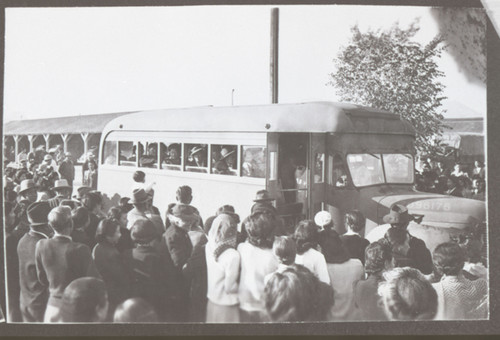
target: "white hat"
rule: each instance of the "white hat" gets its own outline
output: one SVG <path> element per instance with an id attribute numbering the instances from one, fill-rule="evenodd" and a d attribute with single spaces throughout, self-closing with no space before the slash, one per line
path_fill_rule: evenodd
<path id="1" fill-rule="evenodd" d="M 323 227 L 331 223 L 332 219 L 331 215 L 329 212 L 325 211 L 320 211 L 315 215 L 314 220 L 315 224 L 321 227 Z"/>

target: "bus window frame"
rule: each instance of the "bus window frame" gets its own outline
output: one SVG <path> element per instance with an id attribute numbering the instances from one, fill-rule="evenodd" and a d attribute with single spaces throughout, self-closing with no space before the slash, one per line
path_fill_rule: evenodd
<path id="1" fill-rule="evenodd" d="M 384 161 L 383 160 L 383 152 L 379 152 L 375 153 L 371 152 L 356 152 L 354 153 L 345 153 L 345 160 L 346 168 L 349 174 L 348 175 L 351 179 L 351 183 L 352 187 L 357 188 L 355 189 L 373 187 L 383 185 L 408 185 L 413 186 L 415 183 L 415 175 L 412 182 L 392 182 L 388 183 L 386 178 Z M 353 179 L 352 181 L 352 177 L 351 170 L 347 162 L 347 157 L 350 155 L 363 155 L 368 154 L 376 155 L 380 156 L 380 162 L 381 160 L 384 181 L 381 183 L 372 184 L 361 186 L 355 185 Z M 406 154 L 410 155 L 413 161 L 413 169 L 415 169 L 415 163 L 414 165 L 415 160 L 414 156 L 410 153 L 399 153 L 404 155 Z M 389 154 L 398 154 L 398 153 L 392 152 Z M 339 189 L 338 186 L 334 188 Z"/>

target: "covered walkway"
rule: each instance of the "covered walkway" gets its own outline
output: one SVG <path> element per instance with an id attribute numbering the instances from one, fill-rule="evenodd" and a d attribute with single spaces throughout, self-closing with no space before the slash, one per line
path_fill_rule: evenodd
<path id="1" fill-rule="evenodd" d="M 11 121 L 3 125 L 5 157 L 10 161 L 16 161 L 19 154 L 24 151 L 26 153 L 33 151 L 38 148 L 43 147 L 47 151 L 61 144 L 65 152 L 71 152 L 75 161 L 82 158 L 90 149 L 99 146 L 100 137 L 105 125 L 110 121 L 115 118 L 128 113 L 129 112 L 116 113 L 89 115 L 28 120 Z"/>

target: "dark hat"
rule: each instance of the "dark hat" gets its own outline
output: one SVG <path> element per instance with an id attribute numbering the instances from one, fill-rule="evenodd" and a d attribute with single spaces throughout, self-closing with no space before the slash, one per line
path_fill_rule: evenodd
<path id="1" fill-rule="evenodd" d="M 36 186 L 33 180 L 31 179 L 24 179 L 20 184 L 20 185 L 18 193 L 21 194 L 26 191 L 32 189 L 36 189 Z"/>
<path id="2" fill-rule="evenodd" d="M 27 209 L 27 218 L 31 225 L 43 225 L 48 223 L 48 215 L 51 210 L 50 204 L 46 201 L 42 201 L 38 202 L 35 202 L 29 205 Z"/>
<path id="3" fill-rule="evenodd" d="M 395 204 L 391 206 L 389 214 L 388 214 L 383 217 L 383 221 L 386 223 L 392 224 L 407 223 L 413 220 L 414 220 L 414 216 L 408 213 L 408 209 L 404 206 L 400 204 Z"/>
<path id="4" fill-rule="evenodd" d="M 154 240 L 157 236 L 157 231 L 154 225 L 150 220 L 144 219 L 140 219 L 135 221 L 131 229 L 131 237 L 134 242 L 141 243 L 148 243 Z"/>
<path id="5" fill-rule="evenodd" d="M 272 198 L 267 190 L 259 190 L 256 194 L 256 199 L 255 197 L 254 202 L 271 201 L 275 200 L 276 199 Z"/>
<path id="6" fill-rule="evenodd" d="M 132 198 L 130 201 L 130 203 L 134 204 L 143 203 L 147 201 L 151 198 L 146 192 L 144 189 L 140 188 L 141 189 L 135 189 L 133 192 Z"/>
<path id="7" fill-rule="evenodd" d="M 66 179 L 62 179 L 60 180 L 56 180 L 52 189 L 56 190 L 59 189 L 70 189 L 71 187 L 68 183 Z"/>

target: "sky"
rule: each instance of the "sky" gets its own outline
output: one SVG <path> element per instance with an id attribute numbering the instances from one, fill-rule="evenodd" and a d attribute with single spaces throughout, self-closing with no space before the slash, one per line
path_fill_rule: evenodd
<path id="1" fill-rule="evenodd" d="M 205 106 L 251 105 L 267 104 L 271 103 L 270 88 L 270 9 L 275 6 L 184 6 L 178 7 L 45 8 L 8 8 L 6 12 L 4 108 L 4 123 L 13 120 L 182 107 Z M 430 41 L 439 31 L 428 7 L 315 5 L 280 6 L 279 64 L 279 103 L 290 103 L 312 101 L 338 101 L 334 88 L 326 85 L 334 68 L 332 60 L 349 40 L 351 26 L 358 24 L 361 30 L 388 28 L 398 21 L 404 28 L 418 16 L 421 28 L 414 40 L 423 43 Z M 446 51 L 438 62 L 441 70 L 447 75 L 440 81 L 446 86 L 444 108 L 448 110 L 444 117 L 459 117 L 486 116 L 486 86 L 469 82 L 452 57 Z"/>

